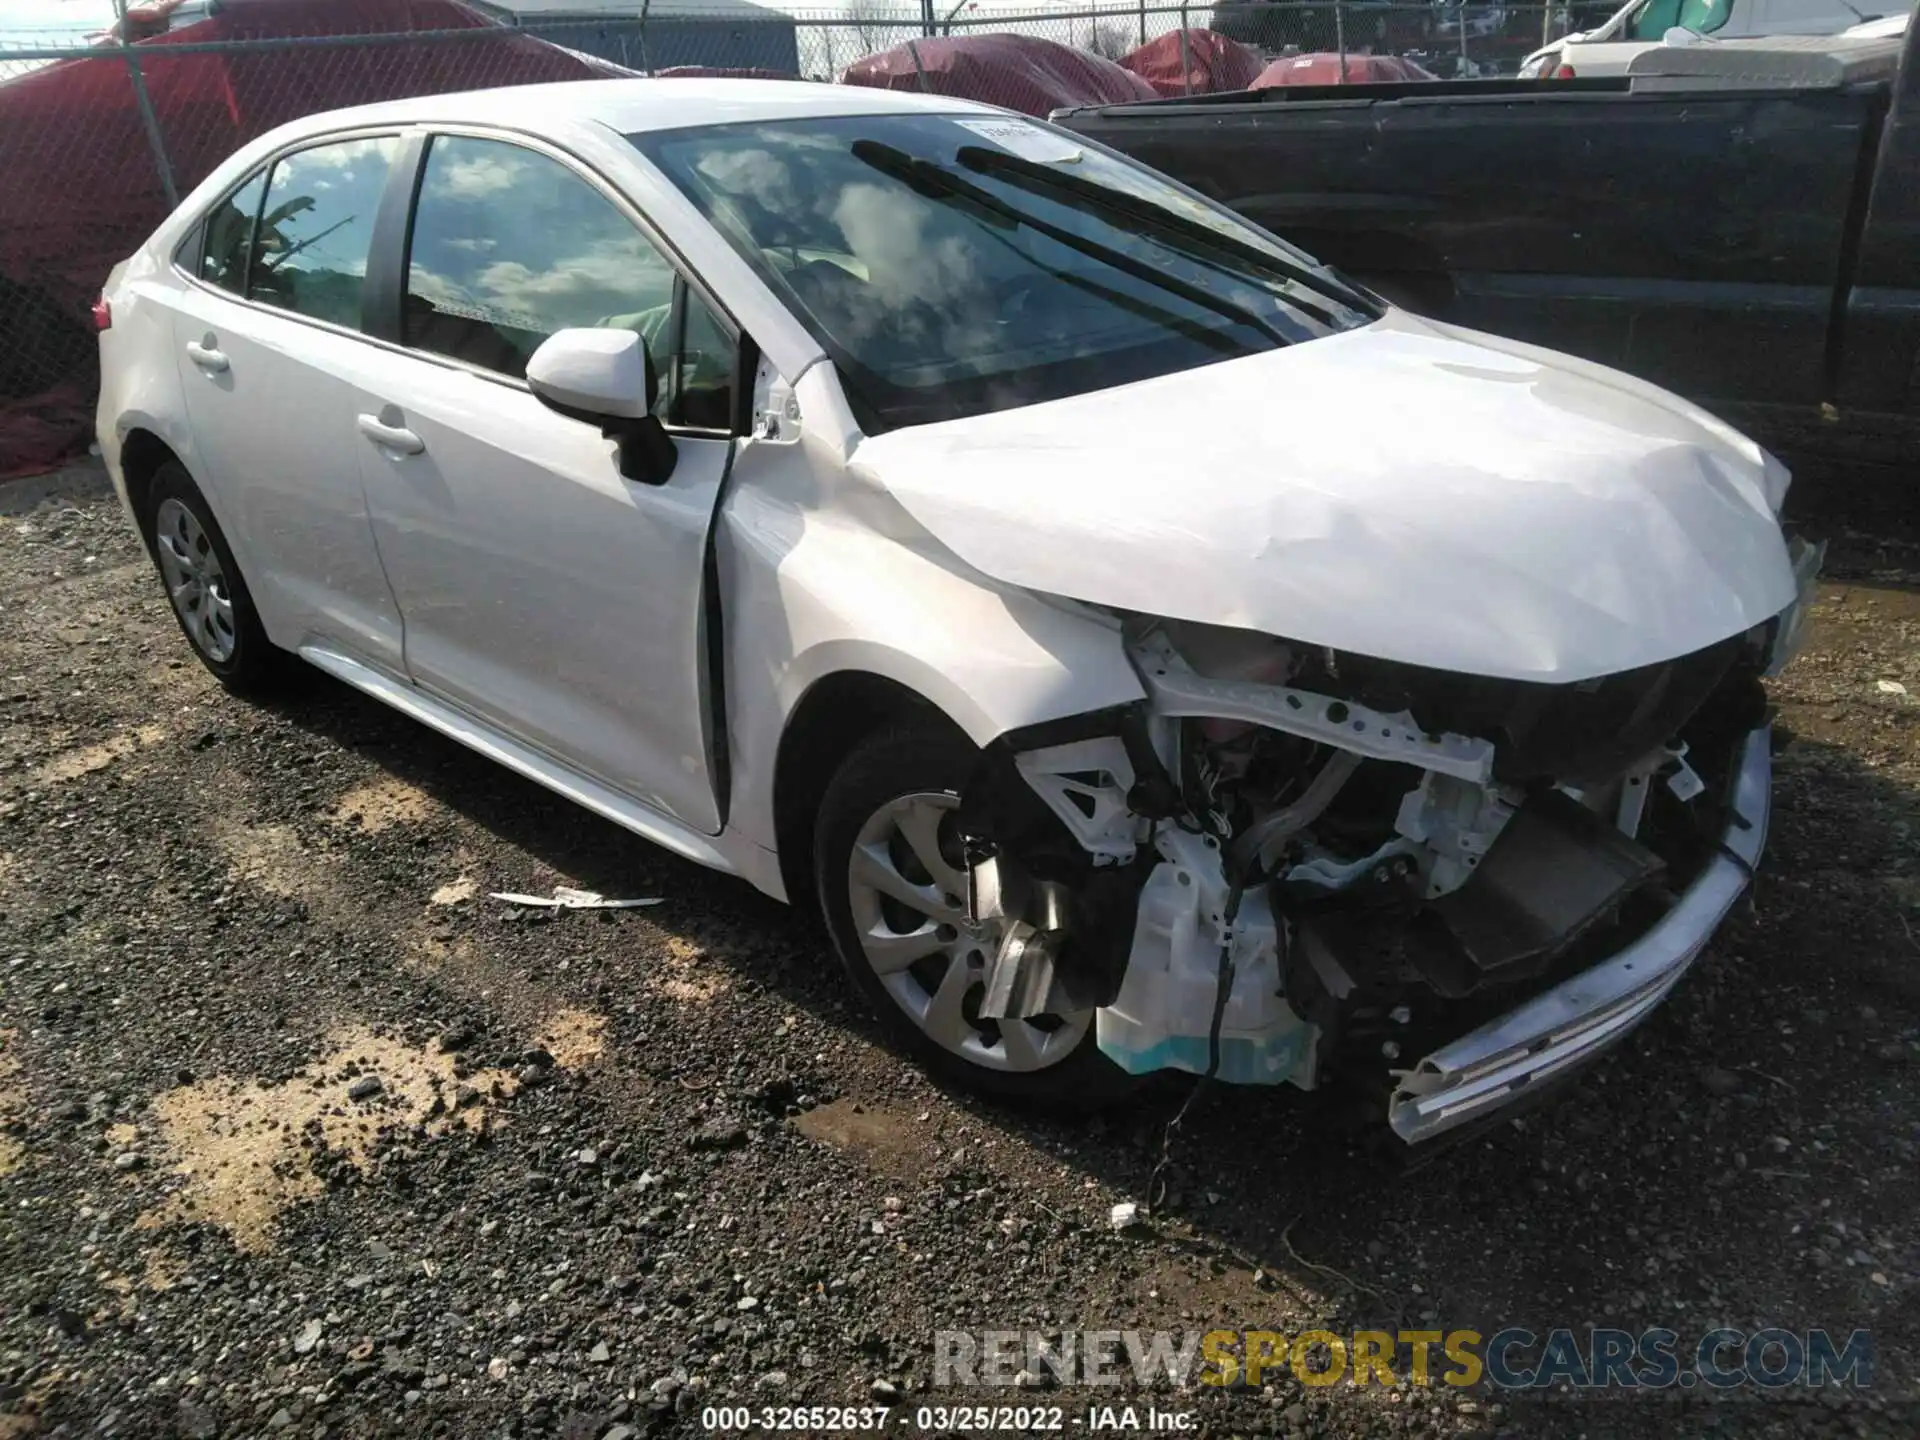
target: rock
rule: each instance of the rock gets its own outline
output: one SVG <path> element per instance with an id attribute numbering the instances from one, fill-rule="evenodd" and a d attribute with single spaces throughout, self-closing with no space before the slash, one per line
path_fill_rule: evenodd
<path id="1" fill-rule="evenodd" d="M 784 1390 L 790 1385 L 790 1377 L 786 1371 L 774 1370 L 761 1375 L 756 1382 L 756 1388 L 774 1390 Z"/>
<path id="2" fill-rule="evenodd" d="M 178 1405 L 176 1422 L 179 1434 L 186 1440 L 214 1440 L 218 1433 L 218 1424 L 211 1410 L 206 1406 L 192 1399 L 182 1399 Z"/>
<path id="3" fill-rule="evenodd" d="M 115 1168 L 123 1172 L 137 1170 L 145 1164 L 145 1157 L 137 1151 L 126 1151 L 116 1155 L 114 1162 Z"/>
<path id="4" fill-rule="evenodd" d="M 1023 1369 L 1015 1376 L 1015 1384 L 1017 1388 L 1025 1390 L 1035 1390 L 1044 1388 L 1047 1382 L 1047 1377 L 1041 1372 L 1030 1369 Z"/>
<path id="5" fill-rule="evenodd" d="M 1742 1079 L 1737 1073 L 1720 1067 L 1712 1067 L 1703 1072 L 1701 1079 L 1704 1088 L 1711 1094 L 1719 1098 L 1727 1098 L 1741 1089 Z"/>
<path id="6" fill-rule="evenodd" d="M 744 1312 L 756 1309 L 760 1303 L 759 1299 L 752 1295 L 743 1295 L 736 1303 L 736 1308 L 740 1311 Z"/>
<path id="7" fill-rule="evenodd" d="M 737 1123 L 716 1119 L 696 1129 L 687 1141 L 688 1148 L 694 1150 L 720 1151 L 738 1148 L 746 1143 L 747 1135 L 744 1127 Z"/>
<path id="8" fill-rule="evenodd" d="M 504 1356 L 495 1356 L 489 1360 L 486 1368 L 488 1376 L 495 1380 L 502 1380 L 507 1377 L 509 1370 L 509 1364 Z"/>
<path id="9" fill-rule="evenodd" d="M 293 1416 L 286 1408 L 280 1408 L 275 1411 L 266 1423 L 269 1430 L 282 1430 L 291 1427 L 294 1422 Z"/>
<path id="10" fill-rule="evenodd" d="M 364 1076 L 353 1083 L 347 1091 L 348 1099 L 355 1102 L 364 1102 L 380 1094 L 384 1088 L 382 1082 L 377 1076 Z"/>
<path id="11" fill-rule="evenodd" d="M 630 1427 L 624 1424 L 616 1424 L 607 1430 L 600 1440 L 635 1440 L 636 1432 Z"/>
<path id="12" fill-rule="evenodd" d="M 902 1397 L 901 1389 L 892 1381 L 880 1377 L 872 1382 L 869 1393 L 873 1399 L 889 1404 L 898 1402 Z"/>
<path id="13" fill-rule="evenodd" d="M 323 1321 L 317 1317 L 307 1321 L 293 1339 L 292 1348 L 296 1354 L 303 1355 L 311 1353 L 317 1345 L 323 1332 Z"/>
<path id="14" fill-rule="evenodd" d="M 1123 1233 L 1144 1225 L 1144 1219 L 1141 1206 L 1135 1202 L 1128 1201 L 1114 1205 L 1110 1212 L 1110 1225 L 1115 1232 Z"/>
<path id="15" fill-rule="evenodd" d="M 580 1166 L 591 1167 L 597 1165 L 598 1161 L 597 1151 L 591 1147 L 585 1147 L 576 1152 L 574 1159 Z"/>
<path id="16" fill-rule="evenodd" d="M 588 1357 L 590 1362 L 598 1364 L 608 1363 L 611 1358 L 610 1349 L 607 1343 L 603 1341 L 596 1344 L 590 1352 Z"/>
<path id="17" fill-rule="evenodd" d="M 1282 1412 L 1282 1421 L 1289 1426 L 1296 1428 L 1303 1427 L 1307 1423 L 1308 1414 L 1306 1406 L 1302 1403 L 1297 1401 L 1288 1405 Z"/>
<path id="18" fill-rule="evenodd" d="M 1907 694 L 1907 688 L 1899 682 L 1885 679 L 1877 681 L 1877 689 L 1879 693 L 1896 696 L 1903 696 Z"/>
<path id="19" fill-rule="evenodd" d="M 414 1356 L 390 1347 L 384 1353 L 382 1359 L 382 1372 L 388 1378 L 409 1386 L 417 1384 L 425 1378 L 425 1369 Z"/>

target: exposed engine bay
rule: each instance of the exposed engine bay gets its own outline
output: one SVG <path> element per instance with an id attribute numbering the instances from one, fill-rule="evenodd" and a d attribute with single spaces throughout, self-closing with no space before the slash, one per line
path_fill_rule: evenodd
<path id="1" fill-rule="evenodd" d="M 1571 685 L 1476 679 L 1195 623 L 1127 618 L 1125 638 L 1149 702 L 1021 732 L 993 747 L 963 802 L 971 917 L 1000 921 L 1001 944 L 988 963 L 982 1016 L 1026 1018 L 1094 1008 L 1101 1051 L 1131 1073 L 1173 1068 L 1234 1082 L 1317 1087 L 1335 1075 L 1373 1096 L 1409 1141 L 1452 1127 L 1601 1049 L 1666 994 L 1746 884 L 1765 834 L 1767 714 L 1760 677 L 1784 663 L 1795 642 L 1798 606 L 1769 624 L 1659 665 Z M 1809 585 L 1820 555 L 1808 550 L 1795 558 Z"/>

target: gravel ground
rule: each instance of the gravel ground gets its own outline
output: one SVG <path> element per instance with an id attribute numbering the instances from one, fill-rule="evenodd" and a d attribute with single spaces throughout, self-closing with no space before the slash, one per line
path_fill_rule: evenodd
<path id="1" fill-rule="evenodd" d="M 1175 1142 L 1175 1204 L 1149 1227 L 1114 1234 L 1110 1208 L 1143 1197 L 1179 1087 L 1091 1124 L 1035 1120 L 943 1093 L 894 1057 L 846 996 L 819 934 L 745 887 L 682 863 L 325 679 L 266 709 L 228 699 L 189 658 L 142 552 L 107 498 L 44 498 L 0 526 L 0 1435 L 648 1435 L 698 1429 L 703 1405 L 926 1401 L 936 1328 L 1628 1327 L 1871 1328 L 1877 1364 L 1868 1395 L 1665 1392 L 1607 1396 L 1267 1386 L 1152 1396 L 1214 1435 L 1911 1435 L 1920 1430 L 1920 1168 L 1920 851 L 1920 543 L 1856 533 L 1816 503 L 1809 524 L 1835 540 L 1810 648 L 1775 692 L 1781 720 L 1774 842 L 1756 898 L 1659 1014 L 1556 1106 L 1414 1163 L 1334 1125 L 1292 1092 L 1209 1091 Z M 648 910 L 543 917 L 486 898 L 562 884 L 663 901 Z M 1035 1396 L 1082 1413 L 1083 1391 Z"/>

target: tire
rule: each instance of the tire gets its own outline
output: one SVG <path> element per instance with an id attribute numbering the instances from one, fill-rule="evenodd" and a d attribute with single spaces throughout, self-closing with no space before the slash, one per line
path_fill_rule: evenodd
<path id="1" fill-rule="evenodd" d="M 156 471 L 149 492 L 145 522 L 150 549 L 177 623 L 200 662 L 227 690 L 244 695 L 265 694 L 286 678 L 289 657 L 269 641 L 240 570 L 206 500 L 183 466 L 170 460 Z"/>
<path id="2" fill-rule="evenodd" d="M 984 966 L 996 940 L 989 927 L 971 928 L 964 923 L 964 881 L 951 824 L 939 818 L 957 808 L 959 787 L 973 773 L 979 754 L 958 732 L 923 721 L 879 731 L 856 746 L 839 768 L 824 795 L 816 824 L 814 858 L 818 898 L 833 942 L 856 990 L 869 1002 L 900 1046 L 934 1076 L 990 1097 L 1059 1110 L 1086 1112 L 1131 1094 L 1138 1082 L 1099 1052 L 1092 1013 L 993 1024 L 976 1018 Z M 879 887 L 919 897 L 919 911 Z M 942 892 L 959 904 L 942 905 Z M 931 850 L 935 865 L 920 858 Z"/>

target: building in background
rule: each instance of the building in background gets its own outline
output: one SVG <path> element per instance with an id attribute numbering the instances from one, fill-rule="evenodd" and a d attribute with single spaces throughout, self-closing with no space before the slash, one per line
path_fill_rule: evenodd
<path id="1" fill-rule="evenodd" d="M 691 66 L 798 74 L 801 68 L 794 17 L 750 0 L 471 0 L 476 10 L 557 45 L 644 72 Z"/>

